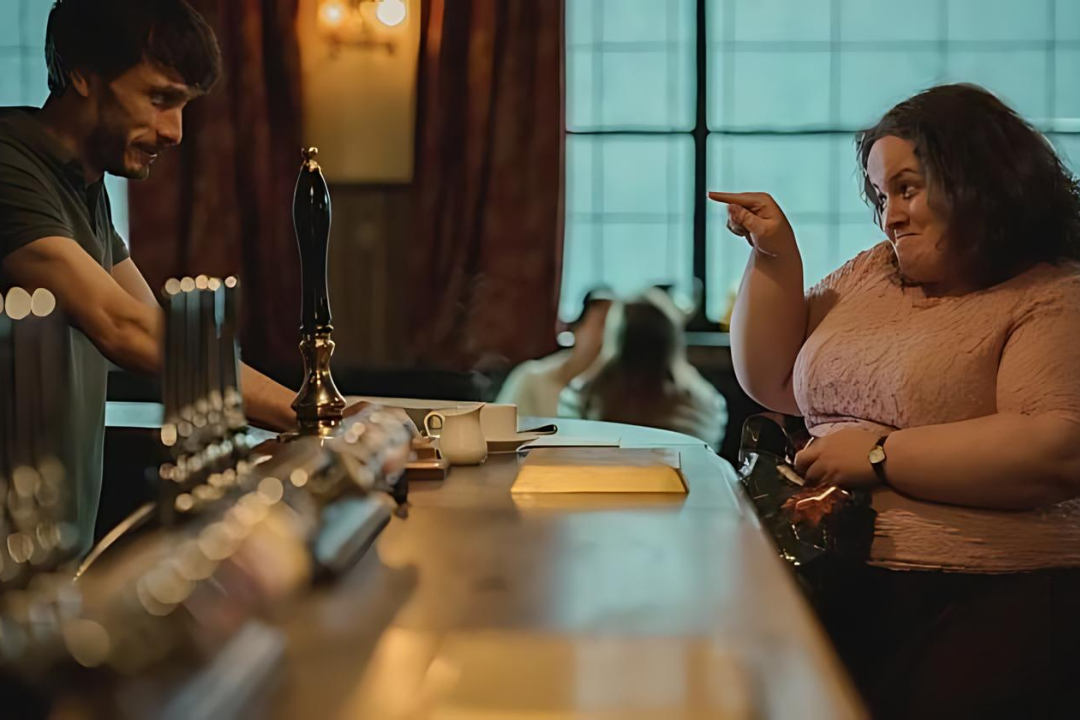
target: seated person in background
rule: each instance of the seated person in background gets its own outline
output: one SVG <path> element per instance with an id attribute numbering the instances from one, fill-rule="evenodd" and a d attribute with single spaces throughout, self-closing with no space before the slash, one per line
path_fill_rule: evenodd
<path id="1" fill-rule="evenodd" d="M 802 262 L 794 234 L 778 204 L 765 193 L 710 194 L 728 205 L 729 228 L 753 246 L 732 319 L 732 352 L 737 377 L 750 396 L 772 410 L 803 417 L 815 440 L 795 457 L 795 468 L 809 483 L 872 489 L 877 518 L 870 563 L 833 577 L 818 600 L 826 626 L 866 695 L 875 717 L 1075 717 L 1072 687 L 1080 667 L 1075 650 L 1080 643 L 1080 253 L 1080 187 L 1043 136 L 994 96 L 975 85 L 935 86 L 899 104 L 856 140 L 865 194 L 887 239 L 851 260 L 804 295 Z"/>
<path id="2" fill-rule="evenodd" d="M 512 371 L 501 388 L 496 402 L 517 405 L 519 415 L 546 417 L 555 417 L 558 410 L 559 394 L 569 382 L 580 375 L 588 375 L 596 370 L 602 346 L 606 319 L 612 304 L 612 295 L 606 288 L 596 288 L 585 295 L 581 314 L 569 327 L 574 336 L 574 346 L 541 359 L 523 362 Z"/>
<path id="3" fill-rule="evenodd" d="M 610 321 L 613 331 L 608 334 L 608 342 L 613 343 L 609 356 L 594 378 L 578 378 L 564 390 L 560 399 L 560 416 L 624 423 L 670 430 L 697 437 L 716 450 L 722 443 L 727 421 L 726 403 L 720 394 L 686 359 L 682 324 L 684 316 L 662 289 L 652 288 L 640 297 L 613 310 Z"/>

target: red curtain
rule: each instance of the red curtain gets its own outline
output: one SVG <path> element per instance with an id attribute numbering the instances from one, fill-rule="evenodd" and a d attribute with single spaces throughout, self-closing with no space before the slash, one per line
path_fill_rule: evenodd
<path id="1" fill-rule="evenodd" d="M 564 94 L 563 89 L 563 2 L 528 0 L 423 0 L 418 100 L 417 163 L 418 221 L 411 253 L 410 314 L 414 358 L 420 365 L 467 368 L 499 356 L 515 362 L 553 351 L 560 281 L 563 229 Z"/>
<path id="2" fill-rule="evenodd" d="M 170 276 L 199 274 L 240 276 L 243 292 L 242 344 L 245 360 L 261 370 L 284 377 L 299 375 L 300 269 L 291 216 L 292 194 L 300 166 L 301 128 L 300 60 L 295 24 L 298 0 L 193 0 L 193 4 L 215 28 L 222 51 L 225 74 L 211 95 L 194 101 L 185 112 L 185 138 L 179 147 L 159 158 L 148 181 L 130 185 L 132 256 L 153 288 L 160 288 Z"/>

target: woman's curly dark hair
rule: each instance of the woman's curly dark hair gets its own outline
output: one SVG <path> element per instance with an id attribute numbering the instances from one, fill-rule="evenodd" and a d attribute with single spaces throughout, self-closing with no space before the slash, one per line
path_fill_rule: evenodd
<path id="1" fill-rule="evenodd" d="M 895 136 L 911 142 L 927 176 L 931 204 L 946 218 L 948 249 L 967 279 L 981 287 L 996 284 L 1039 262 L 1057 263 L 1069 259 L 1080 260 L 1080 186 L 1043 135 L 991 93 L 971 83 L 936 86 L 905 100 L 889 110 L 875 126 L 857 135 L 856 147 L 864 178 L 863 196 L 875 210 L 875 219 L 880 226 L 882 207 L 865 171 L 872 146 L 882 137 Z"/>

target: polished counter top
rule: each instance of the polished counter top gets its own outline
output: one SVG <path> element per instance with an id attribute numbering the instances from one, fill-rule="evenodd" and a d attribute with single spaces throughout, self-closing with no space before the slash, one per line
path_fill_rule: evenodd
<path id="1" fill-rule="evenodd" d="M 688 495 L 510 495 L 519 462 L 518 455 L 492 455 L 482 467 L 454 467 L 444 483 L 413 482 L 406 517 L 395 517 L 361 561 L 347 575 L 304 596 L 281 626 L 287 637 L 285 672 L 272 703 L 277 718 L 678 718 L 748 717 L 841 719 L 865 716 L 857 695 L 789 571 L 779 559 L 737 486 L 733 469 L 698 441 L 675 433 L 559 419 L 560 434 L 619 437 L 627 447 L 676 447 L 690 491 Z"/>

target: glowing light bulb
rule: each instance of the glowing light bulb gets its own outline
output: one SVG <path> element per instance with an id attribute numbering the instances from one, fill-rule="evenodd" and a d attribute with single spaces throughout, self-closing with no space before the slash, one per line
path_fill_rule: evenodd
<path id="1" fill-rule="evenodd" d="M 379 0 L 376 10 L 376 17 L 380 22 L 389 27 L 393 27 L 398 25 L 405 20 L 407 13 L 405 2 L 402 0 Z"/>
<path id="2" fill-rule="evenodd" d="M 336 28 L 342 25 L 345 18 L 346 9 L 342 3 L 334 0 L 332 0 L 323 4 L 320 9 L 320 19 L 328 28 Z"/>

